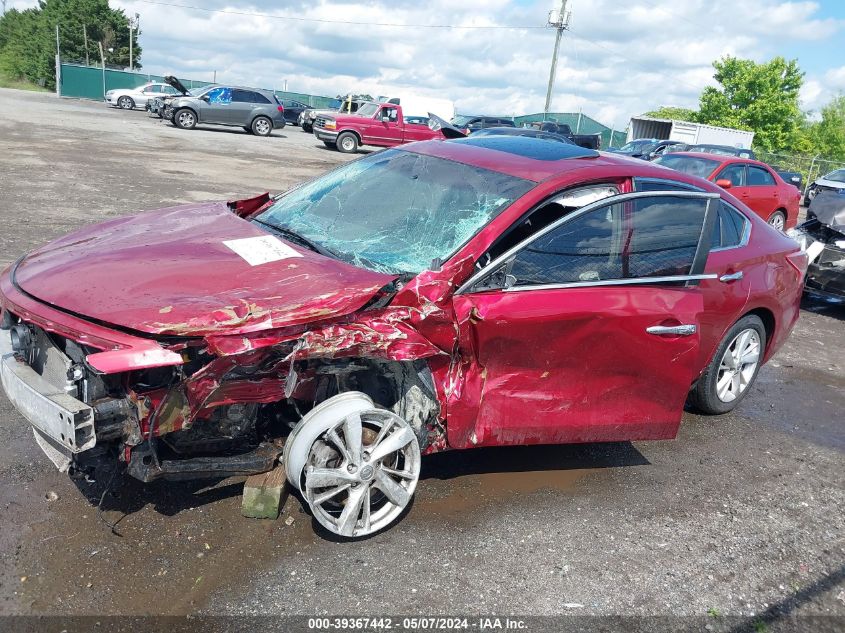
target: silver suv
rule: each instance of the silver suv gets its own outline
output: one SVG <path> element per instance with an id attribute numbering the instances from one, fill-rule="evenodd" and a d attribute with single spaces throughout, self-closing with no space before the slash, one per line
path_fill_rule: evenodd
<path id="1" fill-rule="evenodd" d="M 248 132 L 261 136 L 268 136 L 275 129 L 285 127 L 284 107 L 272 92 L 250 88 L 227 86 L 215 86 L 195 96 L 189 95 L 177 97 L 168 105 L 172 114 L 171 120 L 175 126 L 185 129 L 192 129 L 198 124 L 210 124 L 242 127 Z"/>

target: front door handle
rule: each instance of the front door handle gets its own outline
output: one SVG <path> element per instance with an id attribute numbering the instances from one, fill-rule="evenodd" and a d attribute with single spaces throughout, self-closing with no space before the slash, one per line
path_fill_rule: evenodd
<path id="1" fill-rule="evenodd" d="M 727 283 L 740 280 L 743 278 L 743 271 L 738 271 L 733 273 L 720 276 L 719 279 L 720 282 Z"/>
<path id="2" fill-rule="evenodd" d="M 692 324 L 683 324 L 685 325 L 671 326 L 653 326 L 646 328 L 646 332 L 650 334 L 659 335 L 689 336 L 695 334 L 697 330 L 697 326 Z"/>

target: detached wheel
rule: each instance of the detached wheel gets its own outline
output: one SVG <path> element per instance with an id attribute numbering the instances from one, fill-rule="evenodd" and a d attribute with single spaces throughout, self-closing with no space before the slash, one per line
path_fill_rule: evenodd
<path id="1" fill-rule="evenodd" d="M 776 211 L 768 218 L 768 223 L 773 227 L 782 232 L 785 230 L 786 216 L 782 211 Z"/>
<path id="2" fill-rule="evenodd" d="M 313 127 L 312 125 L 307 123 L 303 123 L 301 127 L 304 132 L 308 133 L 312 133 L 313 131 Z"/>
<path id="3" fill-rule="evenodd" d="M 748 393 L 757 376 L 766 344 L 766 331 L 761 319 L 755 315 L 748 315 L 739 320 L 725 335 L 708 367 L 689 396 L 689 403 L 700 412 L 707 414 L 722 414 L 733 410 Z"/>
<path id="4" fill-rule="evenodd" d="M 358 150 L 359 142 L 357 136 L 350 132 L 342 132 L 337 138 L 336 144 L 339 151 L 343 153 L 354 153 Z"/>
<path id="5" fill-rule="evenodd" d="M 254 119 L 251 126 L 252 133 L 258 136 L 269 136 L 273 129 L 273 123 L 268 117 L 260 116 Z"/>
<path id="6" fill-rule="evenodd" d="M 197 123 L 197 118 L 195 113 L 186 107 L 175 112 L 173 118 L 173 122 L 178 128 L 189 130 L 194 129 Z"/>
<path id="7" fill-rule="evenodd" d="M 421 457 L 419 443 L 412 427 L 401 417 L 389 411 L 377 408 L 369 397 L 359 392 L 346 392 L 330 398 L 316 407 L 303 418 L 291 434 L 286 444 L 284 458 L 289 481 L 300 490 L 316 520 L 331 533 L 350 538 L 360 538 L 374 533 L 390 525 L 404 512 L 411 500 L 419 478 Z"/>
<path id="8" fill-rule="evenodd" d="M 131 97 L 127 96 L 121 96 L 118 100 L 117 104 L 119 108 L 124 109 L 135 109 L 135 102 Z"/>

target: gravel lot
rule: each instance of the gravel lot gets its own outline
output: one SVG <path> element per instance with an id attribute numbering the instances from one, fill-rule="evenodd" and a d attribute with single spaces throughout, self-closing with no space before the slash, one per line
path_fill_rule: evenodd
<path id="1" fill-rule="evenodd" d="M 845 617 L 845 306 L 807 300 L 802 318 L 786 347 L 763 370 L 753 392 L 734 414 L 711 419 L 687 413 L 676 441 L 484 450 L 439 455 L 426 459 L 415 505 L 399 525 L 360 543 L 339 543 L 317 532 L 294 496 L 278 522 L 249 520 L 239 517 L 241 481 L 142 485 L 131 480 L 104 500 L 104 519 L 118 522 L 116 536 L 99 520 L 96 504 L 105 482 L 76 485 L 55 470 L 38 449 L 24 420 L 0 397 L 0 614 L 430 614 L 437 613 L 687 615 L 713 619 L 734 615 L 775 627 L 783 613 Z M 143 113 L 112 110 L 98 103 L 61 100 L 51 96 L 0 89 L 0 264 L 5 265 L 35 246 L 79 226 L 136 210 L 282 190 L 348 159 L 293 127 L 260 139 L 236 129 L 178 130 Z M 844 625 L 842 618 L 822 621 L 831 631 Z"/>

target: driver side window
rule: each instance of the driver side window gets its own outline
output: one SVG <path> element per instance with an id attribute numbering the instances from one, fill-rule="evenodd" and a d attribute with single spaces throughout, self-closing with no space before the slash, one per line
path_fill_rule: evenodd
<path id="1" fill-rule="evenodd" d="M 641 282 L 650 278 L 673 278 L 666 282 L 684 282 L 687 276 L 700 273 L 695 269 L 703 266 L 703 260 L 698 254 L 709 198 L 703 194 L 691 194 L 645 196 L 601 205 L 545 231 L 518 251 L 486 279 L 475 285 L 474 289 L 523 287 L 572 284 L 589 285 L 599 282 Z"/>

